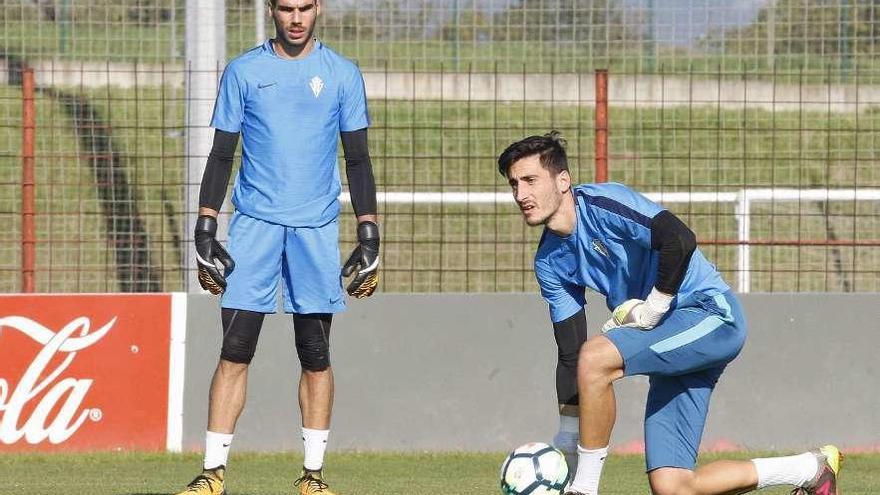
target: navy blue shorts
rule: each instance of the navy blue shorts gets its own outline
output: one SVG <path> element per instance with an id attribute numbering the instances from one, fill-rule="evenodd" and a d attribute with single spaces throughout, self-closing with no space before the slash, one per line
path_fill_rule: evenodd
<path id="1" fill-rule="evenodd" d="M 744 344 L 746 336 L 746 323 L 739 303 L 734 294 L 730 291 L 713 296 L 696 291 L 681 302 L 653 329 L 648 331 L 623 327 L 610 330 L 606 335 L 615 345 L 623 358 L 625 375 L 648 375 L 650 380 L 645 417 L 646 462 L 648 471 L 662 467 L 694 468 L 712 392 L 726 365 L 738 355 Z"/>

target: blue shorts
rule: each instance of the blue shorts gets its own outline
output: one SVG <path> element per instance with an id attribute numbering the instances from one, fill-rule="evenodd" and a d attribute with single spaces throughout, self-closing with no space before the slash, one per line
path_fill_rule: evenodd
<path id="1" fill-rule="evenodd" d="M 275 313 L 279 278 L 283 278 L 284 286 L 283 295 L 285 312 L 302 314 L 317 313 L 336 313 L 345 310 L 345 300 L 342 286 L 337 219 L 321 227 L 290 227 L 260 220 L 235 211 L 230 223 L 227 248 L 235 263 L 235 268 L 227 277 L 227 287 L 221 299 L 221 307 L 267 313 Z"/>
<path id="2" fill-rule="evenodd" d="M 649 375 L 650 381 L 645 417 L 645 431 L 646 461 L 648 471 L 662 467 L 694 468 L 708 409 L 710 397 L 717 381 L 727 364 L 738 355 L 744 344 L 746 336 L 746 324 L 740 305 L 733 293 L 729 291 L 713 296 L 698 292 L 692 294 L 678 304 L 654 329 L 647 331 L 631 328 L 615 328 L 605 334 L 615 345 L 623 358 L 625 375 Z"/>

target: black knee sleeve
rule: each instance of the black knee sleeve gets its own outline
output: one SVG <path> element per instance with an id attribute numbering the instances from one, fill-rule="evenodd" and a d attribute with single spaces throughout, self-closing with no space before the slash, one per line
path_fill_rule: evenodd
<path id="1" fill-rule="evenodd" d="M 221 359 L 237 363 L 246 364 L 250 363 L 254 355 L 262 324 L 265 315 L 261 313 L 243 310 L 222 308 L 221 313 L 223 336 L 223 342 L 221 350 Z"/>
<path id="2" fill-rule="evenodd" d="M 294 314 L 293 317 L 296 349 L 303 370 L 314 371 L 322 371 L 330 367 L 329 348 L 329 338 L 332 314 L 317 314 Z"/>
<path id="3" fill-rule="evenodd" d="M 556 383 L 558 403 L 562 405 L 579 405 L 577 382 L 577 369 L 579 352 L 581 347 L 587 338 L 587 332 L 585 314 L 583 309 L 566 320 L 554 324 L 554 334 L 558 349 L 558 361 L 556 371 Z"/>

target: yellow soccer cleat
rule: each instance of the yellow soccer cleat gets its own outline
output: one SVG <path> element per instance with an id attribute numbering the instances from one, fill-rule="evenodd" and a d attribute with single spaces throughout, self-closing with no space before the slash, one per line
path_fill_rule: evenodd
<path id="1" fill-rule="evenodd" d="M 825 445 L 817 451 L 812 452 L 817 458 L 819 468 L 814 478 L 801 487 L 796 488 L 791 495 L 841 495 L 837 487 L 837 481 L 842 463 L 843 456 L 835 445 Z"/>
<path id="2" fill-rule="evenodd" d="M 334 492 L 330 491 L 327 484 L 323 479 L 322 472 L 320 471 L 312 471 L 304 470 L 302 476 L 294 482 L 294 486 L 299 487 L 299 495 L 311 495 L 315 494 L 328 495 L 335 495 Z"/>
<path id="3" fill-rule="evenodd" d="M 214 469 L 205 470 L 191 482 L 187 486 L 185 490 L 176 495 L 226 495 L 224 477 L 225 479 L 225 466 L 220 466 Z"/>

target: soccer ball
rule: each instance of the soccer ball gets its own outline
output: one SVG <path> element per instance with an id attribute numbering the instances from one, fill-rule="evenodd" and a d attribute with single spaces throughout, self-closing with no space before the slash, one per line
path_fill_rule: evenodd
<path id="1" fill-rule="evenodd" d="M 569 479 L 569 471 L 563 453 L 548 444 L 535 442 L 526 444 L 517 448 L 508 455 L 501 467 L 501 490 L 504 495 L 560 495 Z"/>

